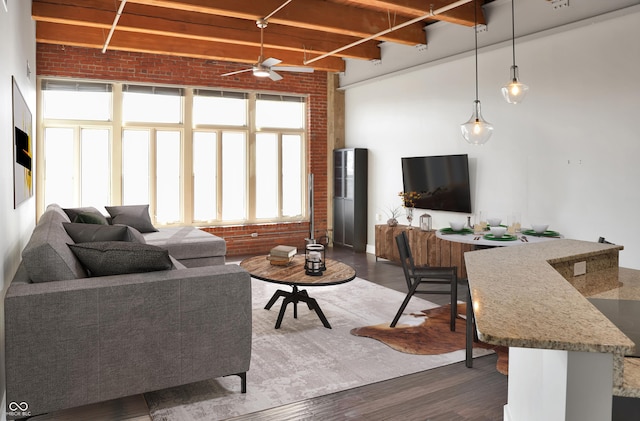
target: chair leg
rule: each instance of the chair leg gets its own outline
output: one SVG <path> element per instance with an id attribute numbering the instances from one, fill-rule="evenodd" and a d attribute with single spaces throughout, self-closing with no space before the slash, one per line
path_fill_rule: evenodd
<path id="1" fill-rule="evenodd" d="M 404 300 L 401 306 L 395 316 L 391 324 L 390 323 L 390 327 L 395 327 L 398 321 L 411 298 L 414 295 L 415 291 L 420 283 L 420 279 L 416 279 L 411 287 Z"/>

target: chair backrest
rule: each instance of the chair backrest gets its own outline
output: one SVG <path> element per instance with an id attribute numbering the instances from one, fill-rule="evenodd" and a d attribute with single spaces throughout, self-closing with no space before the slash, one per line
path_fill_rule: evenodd
<path id="1" fill-rule="evenodd" d="M 413 275 L 415 266 L 411 251 L 409 244 L 408 237 L 405 231 L 403 231 L 395 237 L 398 249 L 401 262 L 405 276 L 406 281 L 409 288 L 411 287 L 411 278 Z"/>

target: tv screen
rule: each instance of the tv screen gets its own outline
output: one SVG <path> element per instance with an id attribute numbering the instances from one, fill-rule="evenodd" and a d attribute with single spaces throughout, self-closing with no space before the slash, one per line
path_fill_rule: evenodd
<path id="1" fill-rule="evenodd" d="M 468 155 L 462 154 L 460 155 L 430 156 L 402 158 L 403 185 L 405 193 L 413 191 L 418 193 L 422 196 L 415 201 L 415 208 L 456 212 L 471 213 L 471 205 L 468 160 Z"/>

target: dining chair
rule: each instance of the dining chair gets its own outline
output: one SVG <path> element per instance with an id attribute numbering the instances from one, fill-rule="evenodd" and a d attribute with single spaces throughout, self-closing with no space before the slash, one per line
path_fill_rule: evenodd
<path id="1" fill-rule="evenodd" d="M 467 291 L 465 325 L 465 365 L 468 369 L 473 367 L 473 343 L 479 341 L 475 324 L 475 316 L 473 311 L 473 307 L 471 289 L 468 285 Z"/>
<path id="2" fill-rule="evenodd" d="M 455 332 L 455 325 L 457 314 L 457 267 L 451 267 L 415 266 L 406 231 L 403 231 L 395 237 L 408 289 L 408 293 L 389 327 L 395 327 L 405 308 L 414 294 L 449 294 L 451 302 L 450 330 Z M 445 290 L 429 289 L 418 289 L 422 284 L 443 285 L 449 285 L 449 288 Z"/>

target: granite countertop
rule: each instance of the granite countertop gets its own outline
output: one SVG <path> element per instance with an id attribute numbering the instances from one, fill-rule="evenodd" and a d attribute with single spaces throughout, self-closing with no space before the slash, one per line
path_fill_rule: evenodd
<path id="1" fill-rule="evenodd" d="M 580 260 L 587 261 L 603 254 L 614 254 L 617 266 L 617 255 L 622 246 L 563 239 L 518 247 L 505 247 L 464 253 L 479 339 L 492 344 L 516 347 L 614 353 L 619 358 L 634 351 L 635 344 L 600 312 L 570 283 L 551 265 Z"/>

